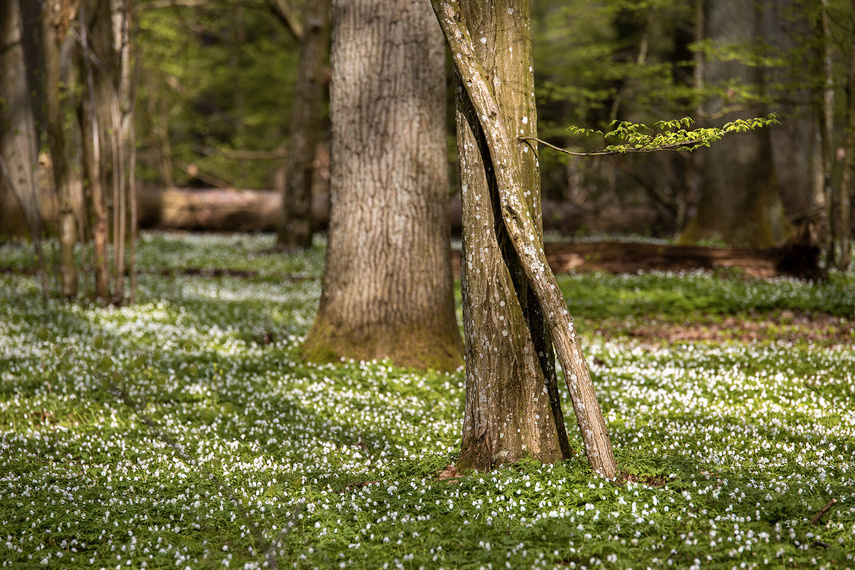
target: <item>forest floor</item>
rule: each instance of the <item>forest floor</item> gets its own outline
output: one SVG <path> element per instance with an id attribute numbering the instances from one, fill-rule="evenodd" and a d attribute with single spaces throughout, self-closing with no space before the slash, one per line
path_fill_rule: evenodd
<path id="1" fill-rule="evenodd" d="M 0 247 L 0 358 L 0 567 L 295 568 L 721 568 L 782 567 L 855 568 L 855 273 L 831 273 L 824 282 L 747 278 L 739 269 L 563 274 L 557 278 L 576 322 L 622 473 L 614 482 L 595 477 L 581 454 L 555 466 L 530 463 L 452 478 L 462 422 L 465 373 L 416 372 L 379 361 L 318 365 L 300 362 L 296 354 L 320 300 L 324 242 L 305 253 L 264 254 L 274 236 L 144 233 L 140 240 L 138 303 L 130 307 L 105 307 L 83 302 L 42 301 L 30 249 L 17 243 Z M 571 429 L 571 446 L 580 451 L 580 437 Z M 91 252 L 80 251 L 83 266 Z"/>

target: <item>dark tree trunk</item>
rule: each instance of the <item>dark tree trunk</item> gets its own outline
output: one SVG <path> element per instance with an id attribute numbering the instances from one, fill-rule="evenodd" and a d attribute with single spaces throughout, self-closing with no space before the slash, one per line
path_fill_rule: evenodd
<path id="1" fill-rule="evenodd" d="M 398 365 L 451 371 L 461 364 L 461 343 L 454 311 L 447 208 L 449 194 L 444 133 L 445 108 L 444 57 L 442 38 L 427 2 L 407 0 L 337 0 L 333 2 L 330 104 L 332 135 L 330 228 L 322 295 L 315 322 L 303 346 L 303 356 L 312 361 L 336 361 L 342 358 L 368 359 L 389 357 Z"/>
<path id="2" fill-rule="evenodd" d="M 324 99 L 325 83 L 324 72 L 327 61 L 329 41 L 330 0 L 318 0 L 306 3 L 303 31 L 300 41 L 300 58 L 295 98 L 291 123 L 289 152 L 286 164 L 282 203 L 282 216 L 278 230 L 277 247 L 284 249 L 309 248 L 312 244 L 312 184 L 316 146 L 318 141 Z"/>

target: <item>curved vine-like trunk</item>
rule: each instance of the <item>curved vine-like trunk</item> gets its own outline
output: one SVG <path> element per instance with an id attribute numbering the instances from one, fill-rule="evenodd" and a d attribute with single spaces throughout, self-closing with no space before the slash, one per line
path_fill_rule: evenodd
<path id="1" fill-rule="evenodd" d="M 508 0 L 494 3 L 431 0 L 449 44 L 460 84 L 457 94 L 461 172 L 464 188 L 464 246 L 462 265 L 467 367 L 467 391 L 460 468 L 487 469 L 528 456 L 554 461 L 570 455 L 558 397 L 551 346 L 555 348 L 563 368 L 587 458 L 595 471 L 609 478 L 616 476 L 617 468 L 607 430 L 569 312 L 543 251 L 537 148 L 519 140 L 519 136 L 536 136 L 536 109 L 534 100 L 528 0 Z"/>
<path id="2" fill-rule="evenodd" d="M 338 0 L 333 2 L 330 103 L 332 129 L 329 237 L 322 295 L 316 319 L 303 347 L 304 358 L 316 361 L 336 361 L 341 358 L 370 359 L 388 357 L 400 365 L 451 371 L 461 364 L 460 336 L 454 310 L 447 209 L 449 196 L 444 125 L 445 109 L 444 58 L 442 38 L 427 3 L 408 0 Z"/>

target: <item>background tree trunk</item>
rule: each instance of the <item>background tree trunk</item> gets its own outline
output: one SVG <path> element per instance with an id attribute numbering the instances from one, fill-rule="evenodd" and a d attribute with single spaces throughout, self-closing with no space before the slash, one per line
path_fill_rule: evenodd
<path id="1" fill-rule="evenodd" d="M 130 3 L 120 0 L 84 0 L 81 5 L 79 17 L 81 24 L 81 51 L 83 63 L 85 87 L 81 112 L 81 127 L 84 145 L 83 155 L 95 247 L 96 283 L 96 296 L 105 301 L 120 303 L 125 300 L 126 244 L 135 234 L 128 222 L 128 209 L 136 205 L 129 197 L 134 185 L 129 178 L 133 171 L 133 155 L 130 146 L 133 117 L 133 83 L 131 54 L 133 15 Z M 112 236 L 112 291 L 110 291 L 109 261 L 107 257 L 107 241 Z M 133 222 L 137 217 L 131 212 L 130 218 Z"/>
<path id="2" fill-rule="evenodd" d="M 42 218 L 39 203 L 35 170 L 37 162 L 38 140 L 33 110 L 22 34 L 23 28 L 20 6 L 18 0 L 9 0 L 0 4 L 0 227 L 6 227 L 19 218 L 22 212 L 32 240 L 37 258 L 44 298 L 48 299 L 50 295 L 41 243 Z"/>
<path id="3" fill-rule="evenodd" d="M 388 357 L 403 366 L 452 370 L 461 364 L 461 342 L 454 311 L 447 212 L 449 193 L 446 162 L 444 56 L 442 39 L 427 1 L 397 0 L 335 0 L 332 13 L 331 95 L 332 149 L 330 229 L 322 295 L 315 322 L 303 346 L 303 356 L 312 361 L 334 361 L 342 357 L 368 359 Z"/>
<path id="4" fill-rule="evenodd" d="M 780 196 L 771 152 L 772 148 L 768 128 L 735 135 L 725 144 L 718 144 L 702 151 L 704 163 L 702 195 L 695 218 L 691 220 L 679 241 L 686 244 L 709 239 L 719 239 L 731 244 L 755 247 L 770 247 L 786 241 L 792 233 Z M 761 6 L 736 0 L 709 0 L 705 14 L 706 36 L 717 48 L 746 47 L 759 35 Z M 739 113 L 725 111 L 735 93 L 728 83 L 737 80 L 744 86 L 763 90 L 762 68 L 731 59 L 711 58 L 704 63 L 705 85 L 721 93 L 708 101 L 705 111 L 708 117 L 719 117 L 721 122 L 763 114 L 764 109 L 755 106 Z"/>
<path id="5" fill-rule="evenodd" d="M 300 39 L 300 60 L 291 123 L 289 152 L 286 164 L 282 204 L 282 218 L 278 229 L 277 246 L 282 249 L 309 248 L 312 244 L 312 183 L 316 148 L 319 136 L 321 114 L 323 110 L 325 81 L 324 74 L 328 52 L 330 13 L 330 0 L 316 0 L 305 4 L 303 33 Z"/>
<path id="6" fill-rule="evenodd" d="M 73 18 L 71 6 L 67 0 L 59 2 L 45 2 L 42 13 L 45 65 L 44 77 L 47 113 L 47 137 L 52 163 L 53 176 L 59 212 L 59 230 L 61 285 L 61 295 L 66 298 L 75 298 L 78 292 L 78 280 L 74 252 L 78 239 L 78 222 L 74 209 L 70 184 L 68 158 L 66 149 L 60 73 L 60 53 L 63 40 Z"/>
<path id="7" fill-rule="evenodd" d="M 821 57 L 820 51 L 805 43 L 816 34 L 816 21 L 803 16 L 805 0 L 765 0 L 761 18 L 761 40 L 773 49 L 772 55 L 780 58 L 781 64 L 766 66 L 763 81 L 768 86 L 768 94 L 775 102 L 774 111 L 782 116 L 781 124 L 770 129 L 771 147 L 776 178 L 785 210 L 790 219 L 821 216 L 824 206 L 821 141 L 815 106 L 811 105 L 817 94 L 815 87 L 817 64 Z"/>

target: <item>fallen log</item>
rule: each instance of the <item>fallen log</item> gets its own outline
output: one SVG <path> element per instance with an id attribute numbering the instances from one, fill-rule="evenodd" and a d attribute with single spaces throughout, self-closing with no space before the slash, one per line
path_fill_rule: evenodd
<path id="1" fill-rule="evenodd" d="M 639 243 L 613 242 L 571 243 L 563 242 L 549 242 L 544 245 L 547 259 L 554 273 L 583 273 L 600 271 L 615 274 L 622 274 L 655 271 L 709 271 L 728 268 L 739 268 L 747 277 L 762 278 L 789 276 L 818 281 L 827 278 L 827 273 L 819 265 L 819 249 L 809 245 L 793 244 L 778 248 L 760 249 L 720 248 Z M 454 268 L 459 276 L 459 251 L 455 251 Z"/>

